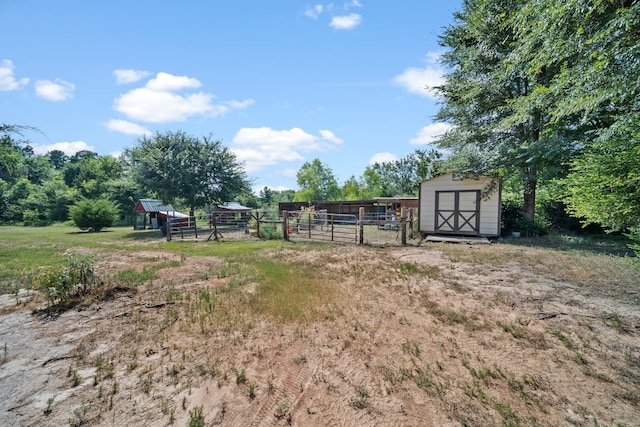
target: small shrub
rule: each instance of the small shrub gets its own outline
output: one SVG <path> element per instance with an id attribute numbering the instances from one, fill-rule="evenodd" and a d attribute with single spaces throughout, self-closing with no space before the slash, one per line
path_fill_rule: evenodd
<path id="1" fill-rule="evenodd" d="M 83 230 L 87 230 L 91 232 L 97 232 L 107 227 L 111 227 L 117 218 L 118 210 L 117 206 L 108 200 L 82 200 L 70 207 L 70 217 L 77 227 Z"/>
<path id="2" fill-rule="evenodd" d="M 205 419 L 203 413 L 203 406 L 197 406 L 189 411 L 189 416 L 188 427 L 203 427 L 205 424 Z"/>
<path id="3" fill-rule="evenodd" d="M 32 278 L 32 287 L 37 290 L 42 291 L 49 311 L 53 306 L 63 307 L 68 303 L 71 298 L 88 294 L 95 282 L 93 263 L 93 258 L 87 255 L 71 254 L 65 254 L 66 261 L 66 265 L 61 267 L 50 267 L 42 271 Z"/>

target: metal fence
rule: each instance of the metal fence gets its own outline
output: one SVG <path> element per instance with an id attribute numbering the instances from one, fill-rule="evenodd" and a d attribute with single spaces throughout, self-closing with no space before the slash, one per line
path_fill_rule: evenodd
<path id="1" fill-rule="evenodd" d="M 261 238 L 266 239 L 283 239 L 291 241 L 314 241 L 352 244 L 383 245 L 393 246 L 419 243 L 420 236 L 414 226 L 414 211 L 408 210 L 399 217 L 395 215 L 379 213 L 335 214 L 324 211 L 283 211 L 283 212 L 259 210 L 246 211 L 219 211 L 199 217 L 172 218 L 167 225 L 167 240 L 233 240 Z"/>
<path id="2" fill-rule="evenodd" d="M 341 243 L 358 243 L 358 219 L 356 215 L 348 214 L 334 214 L 323 211 L 303 211 L 291 212 L 283 211 L 283 226 L 287 228 L 284 238 L 291 240 L 308 240 Z"/>

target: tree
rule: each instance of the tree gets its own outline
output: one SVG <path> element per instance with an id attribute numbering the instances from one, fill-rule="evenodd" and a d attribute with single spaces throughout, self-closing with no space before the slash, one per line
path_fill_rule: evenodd
<path id="1" fill-rule="evenodd" d="M 61 170 L 62 168 L 69 159 L 67 155 L 63 151 L 59 150 L 53 150 L 48 153 L 49 162 L 55 170 Z"/>
<path id="2" fill-rule="evenodd" d="M 241 164 L 237 160 L 234 154 L 218 140 L 214 141 L 211 137 L 203 137 L 202 141 L 181 131 L 157 133 L 152 137 L 142 137 L 137 142 L 137 146 L 124 152 L 129 161 L 135 178 L 142 187 L 168 203 L 180 198 L 184 199 L 192 212 L 198 207 L 233 200 L 237 195 L 250 190 L 250 183 Z"/>
<path id="3" fill-rule="evenodd" d="M 487 154 L 482 172 L 493 176 L 519 175 L 522 183 L 524 218 L 532 221 L 534 217 L 536 189 L 540 179 L 551 179 L 574 150 L 573 140 L 565 135 L 573 130 L 569 123 L 559 122 L 551 126 L 549 114 L 545 106 L 531 101 L 533 93 L 547 86 L 557 67 L 549 66 L 530 69 L 527 55 L 519 56 L 513 53 L 526 35 L 518 31 L 516 17 L 527 0 L 466 0 L 462 11 L 454 15 L 455 23 L 445 31 L 440 40 L 442 46 L 449 49 L 442 57 L 443 64 L 450 70 L 443 85 L 437 87 L 442 97 L 442 106 L 436 116 L 436 120 L 450 122 L 455 127 L 437 141 L 439 146 L 459 151 L 474 147 Z"/>
<path id="4" fill-rule="evenodd" d="M 317 158 L 310 162 L 306 162 L 302 165 L 297 174 L 297 183 L 300 188 L 295 197 L 295 201 L 330 200 L 337 200 L 340 196 L 340 189 L 331 169 Z"/>
<path id="5" fill-rule="evenodd" d="M 69 210 L 71 219 L 73 220 L 76 226 L 83 230 L 87 230 L 91 232 L 98 232 L 105 228 L 112 226 L 115 221 L 117 215 L 118 209 L 113 203 L 107 200 L 92 200 L 84 199 L 71 206 Z"/>
<path id="6" fill-rule="evenodd" d="M 434 176 L 439 169 L 441 154 L 435 150 L 417 150 L 405 157 L 397 160 L 383 163 L 376 163 L 366 168 L 363 174 L 363 178 L 365 185 L 364 193 L 370 198 L 377 197 L 388 197 L 415 196 L 418 191 L 419 183 Z"/>
<path id="7" fill-rule="evenodd" d="M 619 1 L 595 0 L 587 4 L 580 0 L 529 0 L 518 14 L 517 24 L 521 41 L 513 55 L 527 59 L 529 75 L 544 67 L 557 70 L 546 86 L 535 91 L 527 102 L 545 106 L 550 113 L 552 126 L 558 123 L 569 123 L 576 132 L 579 150 L 567 164 L 570 171 L 567 177 L 559 181 L 564 188 L 564 198 L 571 212 L 583 219 L 585 223 L 595 222 L 610 230 L 622 230 L 640 226 L 640 202 L 638 190 L 640 186 L 640 84 L 640 15 L 640 4 L 636 1 Z"/>

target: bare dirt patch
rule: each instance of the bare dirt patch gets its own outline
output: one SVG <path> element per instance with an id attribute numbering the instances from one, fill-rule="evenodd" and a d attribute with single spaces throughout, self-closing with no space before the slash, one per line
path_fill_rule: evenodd
<path id="1" fill-rule="evenodd" d="M 0 296 L 0 400 L 0 425 L 48 426 L 71 425 L 148 426 L 191 425 L 262 426 L 294 425 L 521 426 L 633 426 L 640 425 L 640 314 L 637 283 L 606 283 L 606 277 L 585 270 L 580 257 L 565 258 L 575 266 L 575 272 L 553 267 L 553 262 L 563 262 L 563 255 L 549 261 L 542 250 L 504 245 L 456 246 L 430 244 L 423 247 L 385 248 L 342 246 L 305 250 L 281 249 L 255 256 L 287 262 L 295 275 L 297 265 L 314 263 L 317 276 L 318 292 L 327 297 L 299 320 L 291 321 L 251 310 L 261 283 L 257 280 L 243 280 L 242 267 L 214 257 L 183 256 L 170 252 L 113 251 L 102 255 L 97 269 L 104 275 L 130 270 L 154 269 L 157 277 L 133 289 L 120 284 L 106 301 L 89 301 L 54 318 L 31 313 L 43 304 L 37 294 L 22 296 L 30 302 L 17 305 L 14 295 Z M 590 269 L 608 269 L 606 260 Z"/>

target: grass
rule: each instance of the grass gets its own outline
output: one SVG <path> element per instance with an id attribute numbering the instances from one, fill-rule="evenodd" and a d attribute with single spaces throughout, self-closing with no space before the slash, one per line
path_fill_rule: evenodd
<path id="1" fill-rule="evenodd" d="M 259 402 L 268 394 L 283 397 L 285 388 L 271 376 L 262 395 L 253 374 L 256 361 L 279 356 L 287 346 L 301 345 L 297 353 L 289 353 L 287 363 L 300 366 L 321 364 L 314 353 L 302 345 L 309 342 L 347 356 L 358 355 L 367 369 L 375 367 L 375 373 L 389 393 L 396 393 L 399 400 L 407 390 L 419 391 L 448 404 L 454 395 L 462 397 L 447 409 L 452 417 L 477 409 L 481 413 L 475 421 L 480 426 L 490 414 L 504 425 L 529 425 L 537 410 L 536 395 L 544 393 L 529 375 L 515 374 L 461 350 L 455 340 L 445 342 L 442 337 L 452 330 L 462 334 L 461 342 L 500 327 L 496 340 L 517 340 L 545 350 L 544 340 L 559 340 L 580 370 L 594 370 L 602 364 L 596 340 L 593 345 L 572 328 L 549 322 L 543 332 L 520 321 L 498 320 L 457 302 L 457 292 L 468 292 L 467 298 L 481 298 L 444 267 L 431 266 L 418 262 L 405 262 L 389 256 L 391 248 L 353 248 L 354 258 L 342 259 L 345 253 L 328 244 L 293 244 L 276 241 L 208 242 L 165 242 L 157 231 L 135 231 L 125 228 L 99 233 L 80 233 L 69 227 L 30 228 L 26 227 L 0 227 L 0 286 L 19 281 L 33 271 L 62 262 L 60 254 L 71 248 L 90 253 L 99 261 L 114 250 L 126 252 L 137 265 L 127 265 L 125 270 L 105 276 L 105 280 L 134 287 L 153 282 L 153 286 L 136 290 L 152 303 L 172 302 L 163 307 L 145 308 L 140 304 L 128 306 L 122 321 L 132 325 L 123 338 L 123 354 L 105 354 L 92 361 L 97 369 L 96 384 L 99 396 L 106 395 L 110 406 L 125 394 L 125 381 L 119 395 L 112 399 L 117 389 L 115 374 L 136 376 L 135 390 L 147 400 L 159 395 L 166 385 L 190 392 L 191 382 L 212 380 L 213 387 L 235 383 L 242 397 Z M 484 265 L 483 270 L 499 270 L 512 264 L 549 278 L 558 278 L 578 286 L 619 290 L 637 290 L 639 272 L 629 267 L 628 259 L 602 252 L 576 249 L 579 243 L 569 250 L 547 247 L 526 248 L 516 245 L 466 246 L 438 245 L 436 249 L 455 261 Z M 317 381 L 330 394 L 341 394 L 345 404 L 358 411 L 376 414 L 383 408 L 377 388 L 353 385 L 356 379 L 327 369 Z M 386 298 L 387 287 L 393 290 L 393 311 L 381 314 L 381 324 L 388 318 L 408 333 L 388 344 L 375 323 L 357 316 L 375 306 L 376 298 Z M 625 367 L 619 371 L 623 385 L 631 390 L 638 384 L 640 360 L 633 350 L 623 349 Z M 390 346 L 389 360 L 367 360 L 369 342 Z M 626 319 L 615 312 L 600 318 L 610 328 L 623 333 Z M 163 348 L 161 367 L 154 370 L 141 351 Z M 487 299 L 505 305 L 521 302 L 515 291 Z M 189 425 L 205 423 L 201 407 L 189 411 Z M 450 372 L 459 357 L 468 371 L 462 378 L 452 376 Z M 273 415 L 278 419 L 290 418 L 289 405 L 283 402 Z M 272 339 L 275 346 L 255 347 L 251 340 L 257 337 Z M 163 416 L 174 417 L 169 399 L 160 401 Z M 430 319 L 424 334 L 414 330 L 425 313 Z M 631 403 L 638 395 L 621 388 L 620 398 Z M 334 324 L 338 332 L 326 337 L 322 335 L 325 324 Z M 440 298 L 436 280 L 447 284 L 446 300 Z M 140 356 L 127 344 L 139 345 L 146 338 L 151 344 L 140 348 Z M 495 344 L 486 338 L 477 348 L 479 353 Z M 7 359 L 7 347 L 0 344 L 0 364 Z M 433 351 L 443 362 L 433 363 Z M 184 396 L 181 410 L 188 411 Z M 348 348 L 339 348 L 342 342 L 349 342 Z M 498 400 L 496 392 L 507 392 Z M 226 352 L 214 353 L 219 346 Z M 74 421 L 81 424 L 83 414 Z M 239 357 L 249 351 L 253 356 Z M 356 390 L 348 393 L 346 385 Z M 72 372 L 68 381 L 75 382 Z"/>
<path id="2" fill-rule="evenodd" d="M 74 227 L 58 225 L 45 227 L 0 226 L 0 294 L 10 293 L 16 285 L 24 286 L 23 278 L 33 274 L 44 266 L 55 267 L 64 265 L 64 254 L 67 250 L 80 248 L 96 253 L 116 250 L 139 251 L 166 250 L 187 256 L 212 256 L 229 257 L 258 252 L 266 249 L 284 247 L 290 244 L 280 241 L 203 242 L 193 244 L 182 242 L 166 242 L 158 230 L 146 230 L 134 231 L 129 227 L 114 227 L 98 233 L 83 232 Z M 133 277 L 139 281 L 140 277 Z"/>

